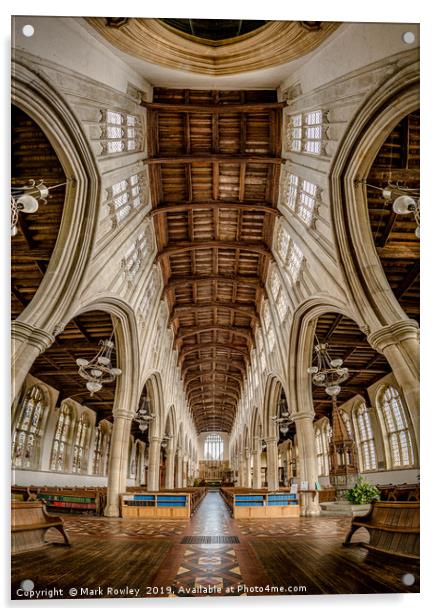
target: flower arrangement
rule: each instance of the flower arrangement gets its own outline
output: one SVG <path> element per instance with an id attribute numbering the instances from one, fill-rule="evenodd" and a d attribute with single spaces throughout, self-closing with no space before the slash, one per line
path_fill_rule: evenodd
<path id="1" fill-rule="evenodd" d="M 353 504 L 358 505 L 366 504 L 370 503 L 374 500 L 380 500 L 380 493 L 376 486 L 373 485 L 364 481 L 362 477 L 359 477 L 357 482 L 355 486 L 345 492 L 345 498 Z"/>

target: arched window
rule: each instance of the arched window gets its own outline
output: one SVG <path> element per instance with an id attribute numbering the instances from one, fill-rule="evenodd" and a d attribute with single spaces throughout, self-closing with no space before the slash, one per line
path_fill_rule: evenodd
<path id="1" fill-rule="evenodd" d="M 363 472 L 364 471 L 377 469 L 376 453 L 373 430 L 372 428 L 369 410 L 366 406 L 365 402 L 363 402 L 356 411 L 356 415 L 358 434 L 358 447 L 360 454 L 360 458 Z"/>
<path id="2" fill-rule="evenodd" d="M 103 440 L 103 433 L 102 429 L 99 424 L 96 429 L 95 434 L 93 453 L 93 475 L 101 475 L 102 456 Z"/>
<path id="3" fill-rule="evenodd" d="M 223 455 L 224 443 L 222 437 L 218 434 L 211 434 L 206 437 L 204 444 L 204 460 L 223 460 Z"/>
<path id="4" fill-rule="evenodd" d="M 281 226 L 278 231 L 276 245 L 277 252 L 282 265 L 288 274 L 293 284 L 297 282 L 303 267 L 304 259 L 302 251 L 292 239 L 289 233 L 285 228 Z"/>
<path id="5" fill-rule="evenodd" d="M 63 405 L 60 410 L 53 442 L 50 469 L 56 471 L 65 471 L 66 469 L 71 430 L 73 424 L 71 411 L 68 406 Z"/>
<path id="6" fill-rule="evenodd" d="M 107 430 L 104 435 L 103 458 L 103 475 L 108 475 L 109 463 L 110 450 L 111 440 L 111 430 Z"/>
<path id="7" fill-rule="evenodd" d="M 350 439 L 354 440 L 354 437 L 353 428 L 350 415 L 346 412 L 345 411 L 341 411 L 341 416 L 345 426 L 348 435 Z"/>
<path id="8" fill-rule="evenodd" d="M 41 425 L 45 408 L 45 399 L 43 391 L 40 387 L 35 385 L 30 390 L 25 397 L 20 410 L 14 433 L 12 447 L 12 463 L 15 467 L 28 468 L 37 468 L 39 461 L 39 445 L 41 437 Z"/>
<path id="9" fill-rule="evenodd" d="M 391 461 L 391 467 L 397 467 L 410 466 L 414 463 L 413 454 L 412 441 L 407 422 L 406 415 L 399 392 L 394 386 L 387 386 L 382 391 L 378 400 L 380 408 L 383 414 L 388 441 L 390 449 Z"/>
<path id="10" fill-rule="evenodd" d="M 328 444 L 328 438 L 327 425 L 317 428 L 315 433 L 316 445 L 316 451 L 318 470 L 318 475 L 323 476 L 329 475 L 329 467 Z"/>
<path id="11" fill-rule="evenodd" d="M 83 413 L 78 423 L 73 450 L 73 454 L 72 473 L 82 473 L 87 471 L 86 465 L 87 459 L 89 431 L 89 423 L 85 413 Z"/>

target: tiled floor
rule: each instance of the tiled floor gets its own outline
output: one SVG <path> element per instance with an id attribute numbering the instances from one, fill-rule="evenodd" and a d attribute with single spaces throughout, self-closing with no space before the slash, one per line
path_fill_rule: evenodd
<path id="1" fill-rule="evenodd" d="M 129 587 L 136 581 L 139 597 L 168 596 L 209 596 L 277 594 L 310 594 L 419 592 L 419 570 L 417 565 L 374 556 L 357 544 L 347 548 L 341 547 L 350 521 L 345 518 L 297 518 L 289 520 L 233 520 L 218 492 L 209 492 L 190 521 L 138 521 L 65 515 L 66 527 L 72 539 L 72 547 L 52 546 L 14 557 L 12 562 L 13 596 L 23 579 L 32 579 L 38 569 L 37 586 L 43 588 L 58 581 L 67 593 L 82 580 L 106 589 L 115 583 Z M 402 579 L 406 573 L 415 576 L 413 585 L 404 585 Z M 366 531 L 362 530 L 355 535 L 356 542 L 367 539 Z M 47 539 L 59 541 L 56 531 L 50 530 Z"/>

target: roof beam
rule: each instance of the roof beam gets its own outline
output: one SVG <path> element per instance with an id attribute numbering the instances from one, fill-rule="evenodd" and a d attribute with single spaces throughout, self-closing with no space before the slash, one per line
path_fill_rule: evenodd
<path id="1" fill-rule="evenodd" d="M 196 276 L 198 275 L 175 276 L 171 276 L 168 280 L 163 289 L 163 294 L 181 285 L 206 282 L 230 283 L 231 284 L 236 283 L 253 287 L 257 290 L 260 289 L 264 289 L 264 284 L 260 278 L 252 276 L 240 276 L 232 274 L 228 275 L 224 274 L 217 274 L 219 275 Z"/>
<path id="2" fill-rule="evenodd" d="M 258 155 L 239 155 L 229 154 L 208 153 L 200 155 L 185 154 L 170 156 L 162 156 L 150 157 L 144 160 L 148 165 L 169 164 L 212 163 L 216 162 L 221 163 L 238 163 L 261 164 L 270 164 L 279 165 L 284 163 L 286 159 L 281 158 L 280 156 Z"/>
<path id="3" fill-rule="evenodd" d="M 218 358 L 211 358 L 199 359 L 199 358 L 186 363 L 184 359 L 181 365 L 182 369 L 182 377 L 184 378 L 188 371 L 194 368 L 198 368 L 199 369 L 201 365 L 214 362 L 216 365 L 225 366 L 228 368 L 233 368 L 239 370 L 244 377 L 246 373 L 246 367 L 238 362 L 230 360 Z M 201 371 L 199 374 L 200 375 L 204 374 Z"/>
<path id="4" fill-rule="evenodd" d="M 175 306 L 170 316 L 169 321 L 171 322 L 183 315 L 191 314 L 194 312 L 198 312 L 202 310 L 218 308 L 221 309 L 227 309 L 251 318 L 258 316 L 254 307 L 252 304 L 247 304 L 219 302 L 210 302 L 212 303 L 200 304 L 187 304 Z"/>
<path id="5" fill-rule="evenodd" d="M 220 209 L 245 210 L 255 212 L 264 212 L 278 216 L 281 214 L 277 208 L 266 202 L 237 202 L 214 200 L 205 200 L 207 201 L 197 202 L 189 201 L 170 203 L 159 203 L 156 208 L 150 210 L 149 215 L 153 217 L 163 213 L 203 209 Z"/>
<path id="6" fill-rule="evenodd" d="M 241 385 L 241 379 L 234 375 L 224 371 L 214 370 L 214 376 L 219 375 L 224 376 L 228 379 L 232 380 L 239 384 L 239 390 Z M 186 387 L 191 383 L 197 380 L 202 379 L 209 374 L 206 372 L 201 372 L 185 380 L 185 385 Z M 206 381 L 202 380 L 202 383 L 208 383 L 211 381 Z M 218 383 L 222 383 L 222 381 L 215 381 Z"/>
<path id="7" fill-rule="evenodd" d="M 211 324 L 211 325 L 196 327 L 182 327 L 178 329 L 176 338 L 175 339 L 175 343 L 185 338 L 202 333 L 213 331 L 218 331 L 232 334 L 244 337 L 248 342 L 252 343 L 253 341 L 251 332 L 249 329 L 240 327 L 232 326 L 223 326 Z"/>
<path id="8" fill-rule="evenodd" d="M 268 246 L 259 242 L 241 242 L 218 240 L 205 240 L 193 242 L 188 241 L 176 242 L 171 242 L 159 252 L 155 255 L 155 262 L 160 261 L 164 258 L 190 251 L 200 249 L 229 249 L 250 252 L 272 259 L 274 258 Z"/>
<path id="9" fill-rule="evenodd" d="M 217 343 L 212 343 L 207 346 L 204 344 L 187 345 L 186 347 L 182 347 L 181 349 L 179 361 L 183 361 L 186 356 L 191 353 L 196 352 L 208 350 L 213 348 L 217 350 L 224 350 L 229 351 L 243 355 L 245 358 L 249 359 L 249 352 L 247 348 L 240 348 L 230 345 L 221 344 Z"/>
<path id="10" fill-rule="evenodd" d="M 164 112 L 195 113 L 246 113 L 277 109 L 280 110 L 286 106 L 287 102 L 265 102 L 231 103 L 203 103 L 202 105 L 191 103 L 177 103 L 147 102 L 146 101 L 141 103 L 149 110 Z"/>

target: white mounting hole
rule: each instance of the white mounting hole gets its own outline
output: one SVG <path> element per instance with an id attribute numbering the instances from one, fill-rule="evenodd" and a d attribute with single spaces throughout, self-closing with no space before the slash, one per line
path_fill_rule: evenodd
<path id="1" fill-rule="evenodd" d="M 416 38 L 414 33 L 410 31 L 406 31 L 408 32 L 403 33 L 402 38 L 403 42 L 407 44 L 410 44 L 414 43 L 415 39 Z"/>
<path id="2" fill-rule="evenodd" d="M 31 37 L 34 35 L 34 31 L 35 31 L 33 26 L 29 24 L 28 24 L 24 26 L 23 25 L 22 32 L 25 37 Z"/>
<path id="3" fill-rule="evenodd" d="M 411 573 L 407 573 L 402 576 L 402 580 L 403 584 L 407 586 L 411 586 L 414 584 L 415 580 L 415 576 Z"/>

